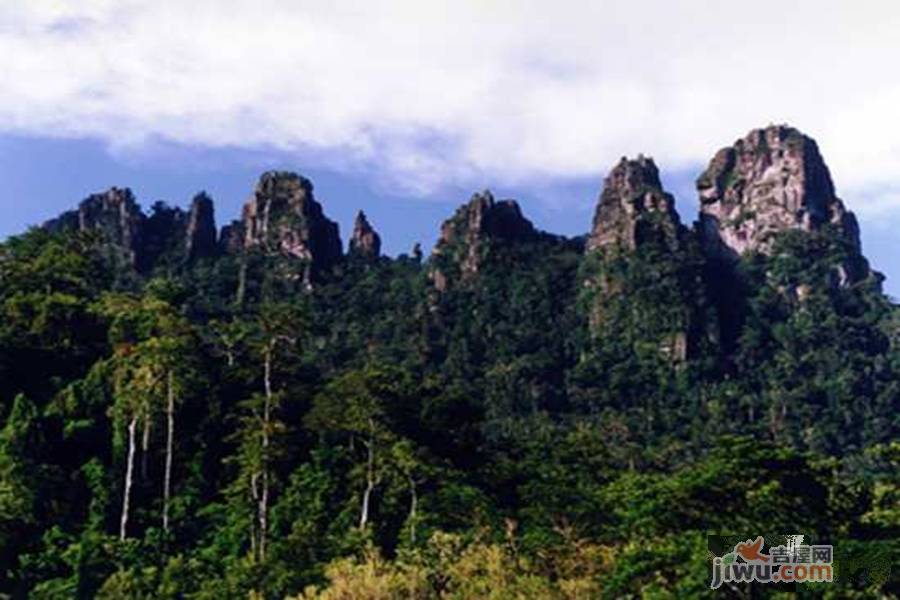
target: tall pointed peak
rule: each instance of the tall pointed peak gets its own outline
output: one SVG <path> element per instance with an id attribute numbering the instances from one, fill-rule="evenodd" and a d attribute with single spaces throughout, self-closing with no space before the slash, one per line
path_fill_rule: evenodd
<path id="1" fill-rule="evenodd" d="M 792 229 L 812 231 L 829 224 L 837 228 L 858 252 L 860 246 L 857 220 L 836 195 L 830 173 L 815 141 L 789 125 L 770 125 L 766 127 L 753 130 L 730 146 L 718 151 L 697 181 L 700 203 L 701 234 L 707 255 L 732 261 L 748 251 L 768 253 L 774 234 Z"/>
<path id="2" fill-rule="evenodd" d="M 510 241 L 530 239 L 536 235 L 536 231 L 531 221 L 524 217 L 518 203 L 514 200 L 503 200 L 497 201 L 488 189 L 473 195 L 469 202 L 458 208 L 454 216 L 443 223 L 438 247 L 458 239 L 495 238 Z"/>
<path id="3" fill-rule="evenodd" d="M 142 242 L 144 224 L 146 219 L 131 190 L 114 186 L 102 192 L 91 194 L 80 202 L 77 209 L 67 212 L 44 224 L 45 228 L 56 231 L 66 230 L 79 231 L 90 231 L 99 233 L 109 246 L 110 255 L 119 262 L 138 268 L 142 261 Z"/>
<path id="4" fill-rule="evenodd" d="M 354 226 L 349 245 L 349 251 L 351 255 L 363 257 L 374 258 L 380 256 L 381 248 L 381 240 L 379 235 L 372 226 L 368 220 L 364 212 L 359 210 L 354 221 Z"/>
<path id="5" fill-rule="evenodd" d="M 473 195 L 469 201 L 458 208 L 453 216 L 442 224 L 440 236 L 433 253 L 438 263 L 444 263 L 444 267 L 435 268 L 431 274 L 438 291 L 448 288 L 448 272 L 458 270 L 462 279 L 469 279 L 479 272 L 482 263 L 486 260 L 487 250 L 491 243 L 509 244 L 534 240 L 539 234 L 530 221 L 524 217 L 518 203 L 513 200 L 496 200 L 488 189 Z M 447 261 L 454 266 L 450 269 Z"/>
<path id="6" fill-rule="evenodd" d="M 193 198 L 189 212 L 186 235 L 186 255 L 189 260 L 213 256 L 216 251 L 216 231 L 213 201 L 206 192 L 200 192 Z"/>
<path id="7" fill-rule="evenodd" d="M 641 155 L 634 159 L 622 157 L 605 179 L 603 189 L 598 200 L 588 245 L 589 250 L 615 246 L 633 250 L 653 231 L 669 237 L 672 243 L 676 243 L 681 227 L 680 220 L 675 209 L 674 198 L 663 189 L 658 169 L 652 158 Z"/>
<path id="8" fill-rule="evenodd" d="M 312 181 L 302 176 L 289 171 L 269 171 L 262 174 L 251 197 L 244 206 L 241 221 L 233 224 L 223 232 L 222 244 L 227 248 L 246 250 L 257 248 L 266 252 L 275 253 L 308 261 L 312 277 L 331 267 L 341 259 L 342 251 L 338 225 L 325 216 L 322 206 L 314 197 Z"/>

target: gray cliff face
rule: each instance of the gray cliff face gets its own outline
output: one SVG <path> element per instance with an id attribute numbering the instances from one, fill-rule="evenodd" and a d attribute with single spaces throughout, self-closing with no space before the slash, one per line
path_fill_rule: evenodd
<path id="1" fill-rule="evenodd" d="M 363 211 L 359 211 L 355 219 L 353 232 L 349 244 L 349 253 L 353 256 L 368 258 L 376 258 L 380 256 L 381 250 L 381 240 L 379 235 L 370 224 Z"/>
<path id="2" fill-rule="evenodd" d="M 267 172 L 262 175 L 254 193 L 243 208 L 241 221 L 223 230 L 221 243 L 225 249 L 232 252 L 258 249 L 268 253 L 275 253 L 307 261 L 314 275 L 333 267 L 342 257 L 342 248 L 337 224 L 326 217 L 321 206 L 314 198 L 312 184 L 308 179 L 291 172 Z"/>
<path id="3" fill-rule="evenodd" d="M 532 240 L 539 235 L 531 222 L 523 216 L 518 203 L 512 200 L 496 201 L 488 190 L 474 195 L 468 203 L 459 208 L 453 216 L 442 224 L 440 237 L 433 251 L 438 260 L 450 260 L 458 265 L 461 280 L 465 281 L 477 275 L 484 259 L 490 240 L 505 243 Z M 449 284 L 446 273 L 437 267 L 431 274 L 435 287 L 440 291 L 445 290 Z"/>
<path id="4" fill-rule="evenodd" d="M 632 251 L 652 236 L 663 238 L 672 248 L 676 247 L 682 234 L 682 228 L 675 206 L 674 198 L 663 190 L 658 170 L 652 159 L 642 156 L 632 160 L 623 157 L 607 176 L 597 204 L 591 233 L 587 245 L 588 251 L 613 247 Z"/>
<path id="5" fill-rule="evenodd" d="M 700 199 L 700 233 L 706 254 L 712 258 L 735 260 L 748 251 L 769 253 L 773 234 L 792 229 L 812 231 L 831 223 L 858 252 L 860 247 L 858 222 L 836 195 L 829 171 L 814 140 L 787 126 L 770 126 L 764 129 L 756 129 L 730 147 L 719 150 L 697 182 Z"/>

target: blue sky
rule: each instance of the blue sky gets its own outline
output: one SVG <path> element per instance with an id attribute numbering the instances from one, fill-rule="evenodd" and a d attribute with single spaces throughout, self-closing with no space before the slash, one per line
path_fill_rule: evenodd
<path id="1" fill-rule="evenodd" d="M 490 187 L 498 197 L 516 197 L 535 224 L 552 232 L 574 235 L 587 232 L 603 175 L 623 155 L 653 155 L 685 221 L 694 220 L 693 180 L 715 151 L 757 127 L 786 121 L 818 140 L 840 195 L 861 220 L 865 252 L 889 278 L 887 290 L 900 295 L 893 237 L 900 220 L 900 86 L 884 69 L 900 61 L 900 3 L 755 0 L 753 7 L 711 0 L 653 1 L 504 0 L 321 2 L 266 0 L 191 1 L 143 0 L 16 0 L 0 4 L 0 72 L 5 76 L 0 102 L 0 235 L 7 235 L 71 207 L 87 194 L 115 185 L 131 187 L 145 207 L 159 198 L 180 206 L 202 188 L 216 199 L 219 225 L 236 216 L 260 172 L 274 167 L 295 170 L 311 178 L 327 211 L 347 233 L 357 208 L 366 209 L 391 254 L 407 251 L 416 240 L 431 247 L 441 221 L 475 191 Z"/>

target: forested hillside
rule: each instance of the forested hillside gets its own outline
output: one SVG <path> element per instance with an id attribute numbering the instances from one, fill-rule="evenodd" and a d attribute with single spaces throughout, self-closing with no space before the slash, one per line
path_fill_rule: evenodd
<path id="1" fill-rule="evenodd" d="M 717 153 L 697 182 L 701 216 L 696 224 L 683 223 L 650 158 L 622 159 L 606 177 L 588 235 L 574 240 L 537 230 L 515 202 L 478 193 L 445 222 L 433 252 L 385 257 L 375 227 L 360 212 L 346 250 L 307 178 L 283 171 L 264 173 L 239 218 L 217 231 L 212 198 L 200 193 L 187 211 L 156 203 L 145 214 L 129 190 L 115 188 L 85 199 L 77 209 L 0 244 L 0 598 L 458 598 L 743 597 L 793 592 L 838 598 L 897 597 L 900 581 L 891 564 L 900 557 L 900 315 L 862 253 L 858 225 L 838 197 L 815 142 L 789 127 L 759 129 Z M 759 534 L 773 540 L 793 533 L 835 548 L 834 584 L 737 584 L 726 590 L 709 590 L 712 553 Z"/>

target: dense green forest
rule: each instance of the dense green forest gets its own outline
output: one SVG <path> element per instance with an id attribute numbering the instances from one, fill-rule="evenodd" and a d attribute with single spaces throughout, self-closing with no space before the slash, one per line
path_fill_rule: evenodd
<path id="1" fill-rule="evenodd" d="M 71 217 L 6 240 L 0 249 L 0 595 L 15 598 L 492 598 L 754 597 L 797 594 L 838 598 L 897 597 L 900 580 L 891 565 L 900 557 L 900 315 L 849 239 L 833 224 L 779 231 L 762 247 L 731 261 L 713 259 L 696 233 L 651 210 L 640 216 L 629 242 L 580 238 L 569 239 L 534 230 L 514 205 L 484 195 L 478 195 L 445 224 L 435 253 L 383 257 L 364 218 L 348 253 L 336 256 L 316 230 L 322 207 L 270 221 L 255 244 L 185 251 L 174 231 L 185 214 L 158 203 L 141 223 L 140 256 L 121 232 L 75 225 Z M 835 547 L 835 583 L 735 586 L 709 589 L 712 554 L 759 534 L 772 541 L 793 533 Z M 277 202 L 313 192 L 306 181 L 280 173 L 260 183 L 256 197 Z M 652 175 L 631 196 L 665 199 Z M 244 241 L 253 234 L 245 210 Z"/>

